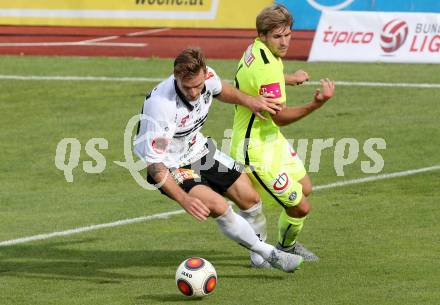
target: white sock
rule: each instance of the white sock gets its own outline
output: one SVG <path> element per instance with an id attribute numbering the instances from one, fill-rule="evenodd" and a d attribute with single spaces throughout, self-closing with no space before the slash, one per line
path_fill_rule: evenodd
<path id="1" fill-rule="evenodd" d="M 230 206 L 226 212 L 222 215 L 216 218 L 216 220 L 219 226 L 221 231 L 229 238 L 233 240 L 252 251 L 257 253 L 265 259 L 269 258 L 272 251 L 273 251 L 274 247 L 259 240 L 255 232 L 247 221 L 242 217 L 234 212 Z"/>
<path id="2" fill-rule="evenodd" d="M 241 216 L 249 223 L 261 241 L 265 241 L 267 237 L 266 221 L 266 217 L 263 213 L 262 201 L 256 204 L 250 208 L 246 210 L 241 210 L 237 213 Z"/>
<path id="3" fill-rule="evenodd" d="M 265 242 L 267 237 L 266 218 L 263 212 L 262 201 L 256 204 L 250 208 L 246 210 L 240 210 L 239 215 L 243 217 L 250 225 L 253 229 L 261 241 Z M 255 252 L 250 252 L 252 262 L 256 265 L 260 265 L 264 262 L 264 258 Z"/>

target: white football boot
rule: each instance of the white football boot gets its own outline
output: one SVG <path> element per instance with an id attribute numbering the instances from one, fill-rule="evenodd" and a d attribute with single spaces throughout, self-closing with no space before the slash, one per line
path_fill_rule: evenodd
<path id="1" fill-rule="evenodd" d="M 295 242 L 295 244 L 291 246 L 287 247 L 282 247 L 281 244 L 277 243 L 276 248 L 282 251 L 289 253 L 298 255 L 304 258 L 305 261 L 316 261 L 320 258 L 311 251 L 304 247 L 301 243 L 297 242 Z"/>
<path id="2" fill-rule="evenodd" d="M 299 268 L 303 262 L 304 260 L 301 256 L 294 254 L 284 252 L 275 248 L 274 248 L 270 256 L 267 260 L 270 265 L 274 268 L 280 269 L 281 270 L 285 272 L 293 272 Z"/>

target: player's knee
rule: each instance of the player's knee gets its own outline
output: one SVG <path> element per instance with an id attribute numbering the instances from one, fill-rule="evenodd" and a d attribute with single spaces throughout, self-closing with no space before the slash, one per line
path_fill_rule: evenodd
<path id="1" fill-rule="evenodd" d="M 222 198 L 214 199 L 210 202 L 208 207 L 210 210 L 210 215 L 214 217 L 217 217 L 222 215 L 226 212 L 229 207 L 228 203 Z"/>
<path id="2" fill-rule="evenodd" d="M 313 185 L 309 184 L 305 186 L 304 185 L 302 191 L 305 197 L 308 197 L 312 192 L 312 186 Z"/>
<path id="3" fill-rule="evenodd" d="M 259 195 L 253 188 L 250 188 L 245 191 L 241 191 L 236 198 L 234 198 L 236 202 L 235 202 L 240 208 L 241 209 L 245 210 L 250 208 L 261 201 L 261 199 Z"/>
<path id="4" fill-rule="evenodd" d="M 312 185 L 310 177 L 307 174 L 304 178 L 299 181 L 301 183 L 302 187 L 302 191 L 305 197 L 308 197 L 312 192 Z"/>
<path id="5" fill-rule="evenodd" d="M 311 209 L 311 208 L 310 204 L 306 201 L 304 197 L 303 198 L 299 204 L 293 207 L 290 207 L 286 209 L 286 213 L 290 216 L 296 218 L 300 218 L 304 217 L 308 215 Z"/>
<path id="6" fill-rule="evenodd" d="M 238 193 L 238 195 L 243 202 L 248 206 L 252 206 L 260 202 L 261 199 L 257 191 L 252 187 L 252 183 L 248 176 L 246 174 L 242 174 L 240 178 L 241 180 L 240 190 Z"/>
<path id="7" fill-rule="evenodd" d="M 253 189 L 249 192 L 246 195 L 246 201 L 252 206 L 259 203 L 261 200 L 261 199 L 258 193 Z"/>

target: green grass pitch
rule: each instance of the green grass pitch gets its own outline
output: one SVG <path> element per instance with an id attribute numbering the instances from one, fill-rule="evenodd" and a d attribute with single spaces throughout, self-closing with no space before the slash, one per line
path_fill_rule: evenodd
<path id="1" fill-rule="evenodd" d="M 315 191 L 310 198 L 313 208 L 299 239 L 322 258 L 319 262 L 305 263 L 302 269 L 290 275 L 276 270 L 254 270 L 250 268 L 247 251 L 223 237 L 212 220 L 200 223 L 186 214 L 50 239 L 0 247 L 0 305 L 31 304 L 35 305 L 188 304 L 251 304 L 370 305 L 439 304 L 440 208 L 439 204 L 440 174 L 438 170 L 409 176 Z M 129 118 L 139 112 L 145 93 L 155 86 L 155 82 L 22 80 L 0 80 L 0 242 L 30 236 L 177 210 L 178 205 L 155 192 L 142 190 L 127 171 L 113 162 L 123 160 L 123 132 Z M 338 177 L 333 165 L 334 148 L 322 151 L 319 173 L 309 173 L 315 186 L 341 181 L 372 176 L 361 171 L 361 162 L 369 160 L 362 150 L 363 143 L 370 138 L 384 138 L 388 148 L 379 151 L 384 160 L 383 174 L 440 165 L 440 88 L 428 88 L 337 86 L 336 96 L 317 112 L 282 130 L 291 139 L 332 139 L 354 138 L 361 144 L 359 158 L 344 168 L 345 177 Z M 143 77 L 167 77 L 171 72 L 172 60 L 148 59 L 1 56 L 0 75 Z M 413 83 L 440 83 L 439 65 L 361 64 L 285 62 L 287 72 L 302 68 L 311 74 L 312 80 L 328 77 L 338 81 Z M 188 300 L 176 290 L 173 274 L 180 262 L 188 256 L 201 256 L 211 261 L 218 271 L 219 283 L 214 294 L 202 300 Z M 79 166 L 73 170 L 74 183 L 66 182 L 63 173 L 54 166 L 56 145 L 62 138 L 78 138 L 82 147 Z M 233 106 L 215 102 L 203 131 L 221 143 L 224 130 L 232 127 Z M 82 168 L 83 161 L 92 160 L 83 149 L 90 137 L 108 139 L 108 149 L 101 151 L 107 161 L 105 170 L 98 174 L 86 174 Z M 291 105 L 310 101 L 316 85 L 288 88 L 288 100 Z M 233 79 L 236 62 L 211 60 L 209 64 L 224 78 Z M 270 243 L 275 242 L 278 208 L 266 208 Z M 311 158 L 306 156 L 306 169 Z"/>

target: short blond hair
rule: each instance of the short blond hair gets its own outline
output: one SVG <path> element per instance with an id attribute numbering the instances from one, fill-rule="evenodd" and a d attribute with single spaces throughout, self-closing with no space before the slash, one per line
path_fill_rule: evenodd
<path id="1" fill-rule="evenodd" d="M 292 28 L 293 22 L 293 18 L 287 8 L 283 5 L 277 4 L 279 5 L 274 5 L 264 8 L 259 14 L 256 19 L 256 27 L 258 34 L 262 34 L 265 35 L 269 32 L 277 28 L 282 27 L 287 27 Z"/>
<path id="2" fill-rule="evenodd" d="M 202 68 L 205 73 L 207 69 L 205 58 L 200 48 L 192 47 L 184 49 L 175 59 L 174 64 L 174 73 L 175 77 L 182 79 L 186 79 L 191 78 L 199 74 Z"/>

